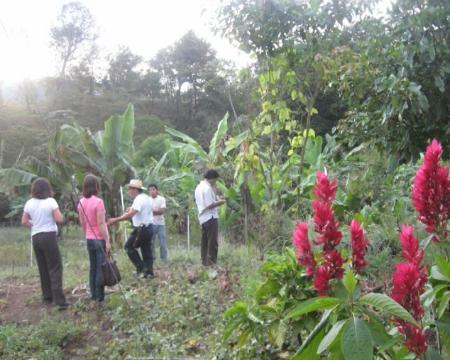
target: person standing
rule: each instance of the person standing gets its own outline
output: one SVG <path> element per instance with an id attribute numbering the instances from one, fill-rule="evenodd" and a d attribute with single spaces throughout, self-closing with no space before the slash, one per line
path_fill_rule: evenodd
<path id="1" fill-rule="evenodd" d="M 218 245 L 218 207 L 226 202 L 224 199 L 218 199 L 216 192 L 216 182 L 219 177 L 218 171 L 211 169 L 204 174 L 204 178 L 197 186 L 195 190 L 195 199 L 198 210 L 198 216 L 201 227 L 202 234 L 201 243 L 201 259 L 204 266 L 212 265 L 217 263 Z"/>
<path id="2" fill-rule="evenodd" d="M 104 284 L 102 266 L 106 259 L 106 255 L 111 252 L 111 246 L 109 233 L 106 225 L 105 214 L 105 208 L 103 200 L 97 196 L 99 192 L 99 184 L 97 178 L 90 174 L 85 177 L 83 184 L 83 196 L 78 205 L 78 209 L 79 219 L 85 234 L 90 264 L 89 279 L 89 283 L 91 295 L 91 299 L 100 303 L 104 301 L 105 292 L 104 291 Z"/>
<path id="3" fill-rule="evenodd" d="M 152 198 L 153 214 L 153 229 L 152 250 L 153 258 L 156 259 L 155 244 L 156 240 L 156 236 L 158 236 L 160 248 L 160 257 L 163 262 L 167 262 L 168 258 L 168 252 L 166 238 L 165 219 L 164 214 L 166 210 L 166 201 L 164 197 L 159 194 L 158 188 L 156 184 L 151 184 L 148 188 L 150 197 Z"/>
<path id="4" fill-rule="evenodd" d="M 150 277 L 154 277 L 152 247 L 152 238 L 153 234 L 152 227 L 153 220 L 152 201 L 150 197 L 144 193 L 145 189 L 139 179 L 132 179 L 128 186 L 128 193 L 133 202 L 131 206 L 126 213 L 119 217 L 112 218 L 108 221 L 108 225 L 113 225 L 121 221 L 131 219 L 133 224 L 133 230 L 125 245 L 125 249 L 131 261 L 136 269 L 137 275 L 143 275 L 145 278 Z M 136 249 L 141 248 L 142 257 Z"/>
<path id="5" fill-rule="evenodd" d="M 63 290 L 63 267 L 57 239 L 57 223 L 62 224 L 64 220 L 57 203 L 53 197 L 53 191 L 51 186 L 47 179 L 43 178 L 38 178 L 32 182 L 31 193 L 32 198 L 27 201 L 25 205 L 21 221 L 21 224 L 31 229 L 32 242 L 40 277 L 43 298 L 43 302 L 47 304 L 55 303 L 59 310 L 65 310 L 68 306 Z"/>

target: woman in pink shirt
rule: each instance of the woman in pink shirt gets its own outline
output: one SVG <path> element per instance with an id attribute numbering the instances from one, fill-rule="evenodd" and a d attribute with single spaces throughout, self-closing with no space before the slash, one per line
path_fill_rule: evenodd
<path id="1" fill-rule="evenodd" d="M 90 265 L 89 286 L 90 284 L 91 299 L 101 303 L 104 299 L 104 285 L 102 269 L 102 265 L 105 261 L 105 257 L 111 250 L 110 238 L 106 224 L 105 215 L 105 209 L 103 200 L 97 196 L 99 191 L 99 184 L 97 178 L 90 174 L 85 177 L 83 185 L 83 197 L 80 201 L 78 207 L 79 218 L 87 240 L 87 248 L 89 255 Z"/>

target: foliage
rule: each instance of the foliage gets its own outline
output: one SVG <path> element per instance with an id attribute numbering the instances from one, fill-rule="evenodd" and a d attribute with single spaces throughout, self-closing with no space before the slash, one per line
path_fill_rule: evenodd
<path id="1" fill-rule="evenodd" d="M 448 107 L 445 99 L 450 73 L 449 60 L 450 38 L 447 30 L 449 6 L 448 2 L 432 1 L 419 3 L 412 0 L 402 0 L 395 2 L 386 22 L 368 23 L 361 27 L 359 37 L 354 49 L 343 50 L 336 85 L 340 88 L 343 98 L 349 100 L 350 110 L 339 128 L 343 141 L 352 146 L 365 142 L 370 143 L 402 160 L 416 159 L 430 138 L 437 138 L 448 148 L 449 129 L 448 124 Z"/>
<path id="2" fill-rule="evenodd" d="M 51 29 L 52 45 L 59 54 L 61 61 L 61 68 L 60 75 L 63 79 L 66 74 L 66 68 L 70 61 L 74 60 L 75 56 L 86 43 L 91 43 L 97 38 L 94 29 L 95 25 L 95 21 L 89 10 L 79 2 L 71 2 L 64 5 L 58 18 L 58 25 Z"/>
<path id="3" fill-rule="evenodd" d="M 91 173 L 99 177 L 104 187 L 106 203 L 111 214 L 117 214 L 119 210 L 118 202 L 119 196 L 119 187 L 136 174 L 135 170 L 129 162 L 134 151 L 133 141 L 134 121 L 134 110 L 131 103 L 123 115 L 112 115 L 105 123 L 105 130 L 92 135 L 89 129 L 82 128 L 76 125 L 72 126 L 66 125 L 60 128 L 55 137 L 54 145 L 52 145 L 56 162 L 61 161 L 70 165 L 76 175 L 80 184 L 84 174 Z"/>
<path id="4" fill-rule="evenodd" d="M 40 359 L 57 359 L 61 358 L 63 352 L 70 344 L 75 343 L 79 340 L 81 335 L 80 330 L 69 323 L 54 319 L 53 320 L 49 320 L 43 321 L 37 326 L 18 327 L 13 325 L 8 325 L 0 328 L 0 356 L 4 358 L 26 358 L 33 357 L 38 353 Z"/>

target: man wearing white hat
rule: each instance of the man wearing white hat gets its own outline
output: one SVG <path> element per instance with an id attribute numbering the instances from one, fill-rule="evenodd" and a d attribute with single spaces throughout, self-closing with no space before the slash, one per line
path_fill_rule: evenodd
<path id="1" fill-rule="evenodd" d="M 119 217 L 111 218 L 108 222 L 109 225 L 113 225 L 121 221 L 132 219 L 133 226 L 133 230 L 125 245 L 125 249 L 130 259 L 135 266 L 138 275 L 143 274 L 144 277 L 154 277 L 153 267 L 152 242 L 153 233 L 152 228 L 153 219 L 152 200 L 144 191 L 146 191 L 141 181 L 133 178 L 128 185 L 128 193 L 133 202 L 131 206 L 126 213 Z M 142 258 L 136 249 L 141 248 Z"/>

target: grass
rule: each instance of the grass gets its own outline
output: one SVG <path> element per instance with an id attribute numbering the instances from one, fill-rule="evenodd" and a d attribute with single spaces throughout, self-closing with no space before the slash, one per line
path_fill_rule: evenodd
<path id="1" fill-rule="evenodd" d="M 19 359 L 32 357 L 37 359 L 82 358 L 90 359 L 103 358 L 188 358 L 212 359 L 217 358 L 227 358 L 226 352 L 221 349 L 221 333 L 223 325 L 223 313 L 235 299 L 244 293 L 243 288 L 252 281 L 260 264 L 253 249 L 220 243 L 218 267 L 205 269 L 200 263 L 200 249 L 196 246 L 191 247 L 191 252 L 187 251 L 184 238 L 169 235 L 169 264 L 161 264 L 158 260 L 155 267 L 158 278 L 151 280 L 135 278 L 133 266 L 122 249 L 114 249 L 115 257 L 122 275 L 121 291 L 117 288 L 107 295 L 104 308 L 95 308 L 87 299 L 87 286 L 89 262 L 84 240 L 79 230 L 72 229 L 60 243 L 64 267 L 64 286 L 69 299 L 73 304 L 66 314 L 49 309 L 37 322 L 25 326 L 8 323 L 0 327 L 0 357 Z M 26 229 L 14 228 L 2 228 L 0 232 L 0 253 L 7 255 L 0 258 L 0 283 L 23 282 L 38 285 L 39 281 L 36 265 L 29 267 L 30 245 L 29 233 Z M 27 300 L 34 307 L 39 300 L 40 293 Z M 52 336 L 45 335 L 45 328 L 54 330 Z M 25 342 L 27 346 L 18 346 Z"/>

